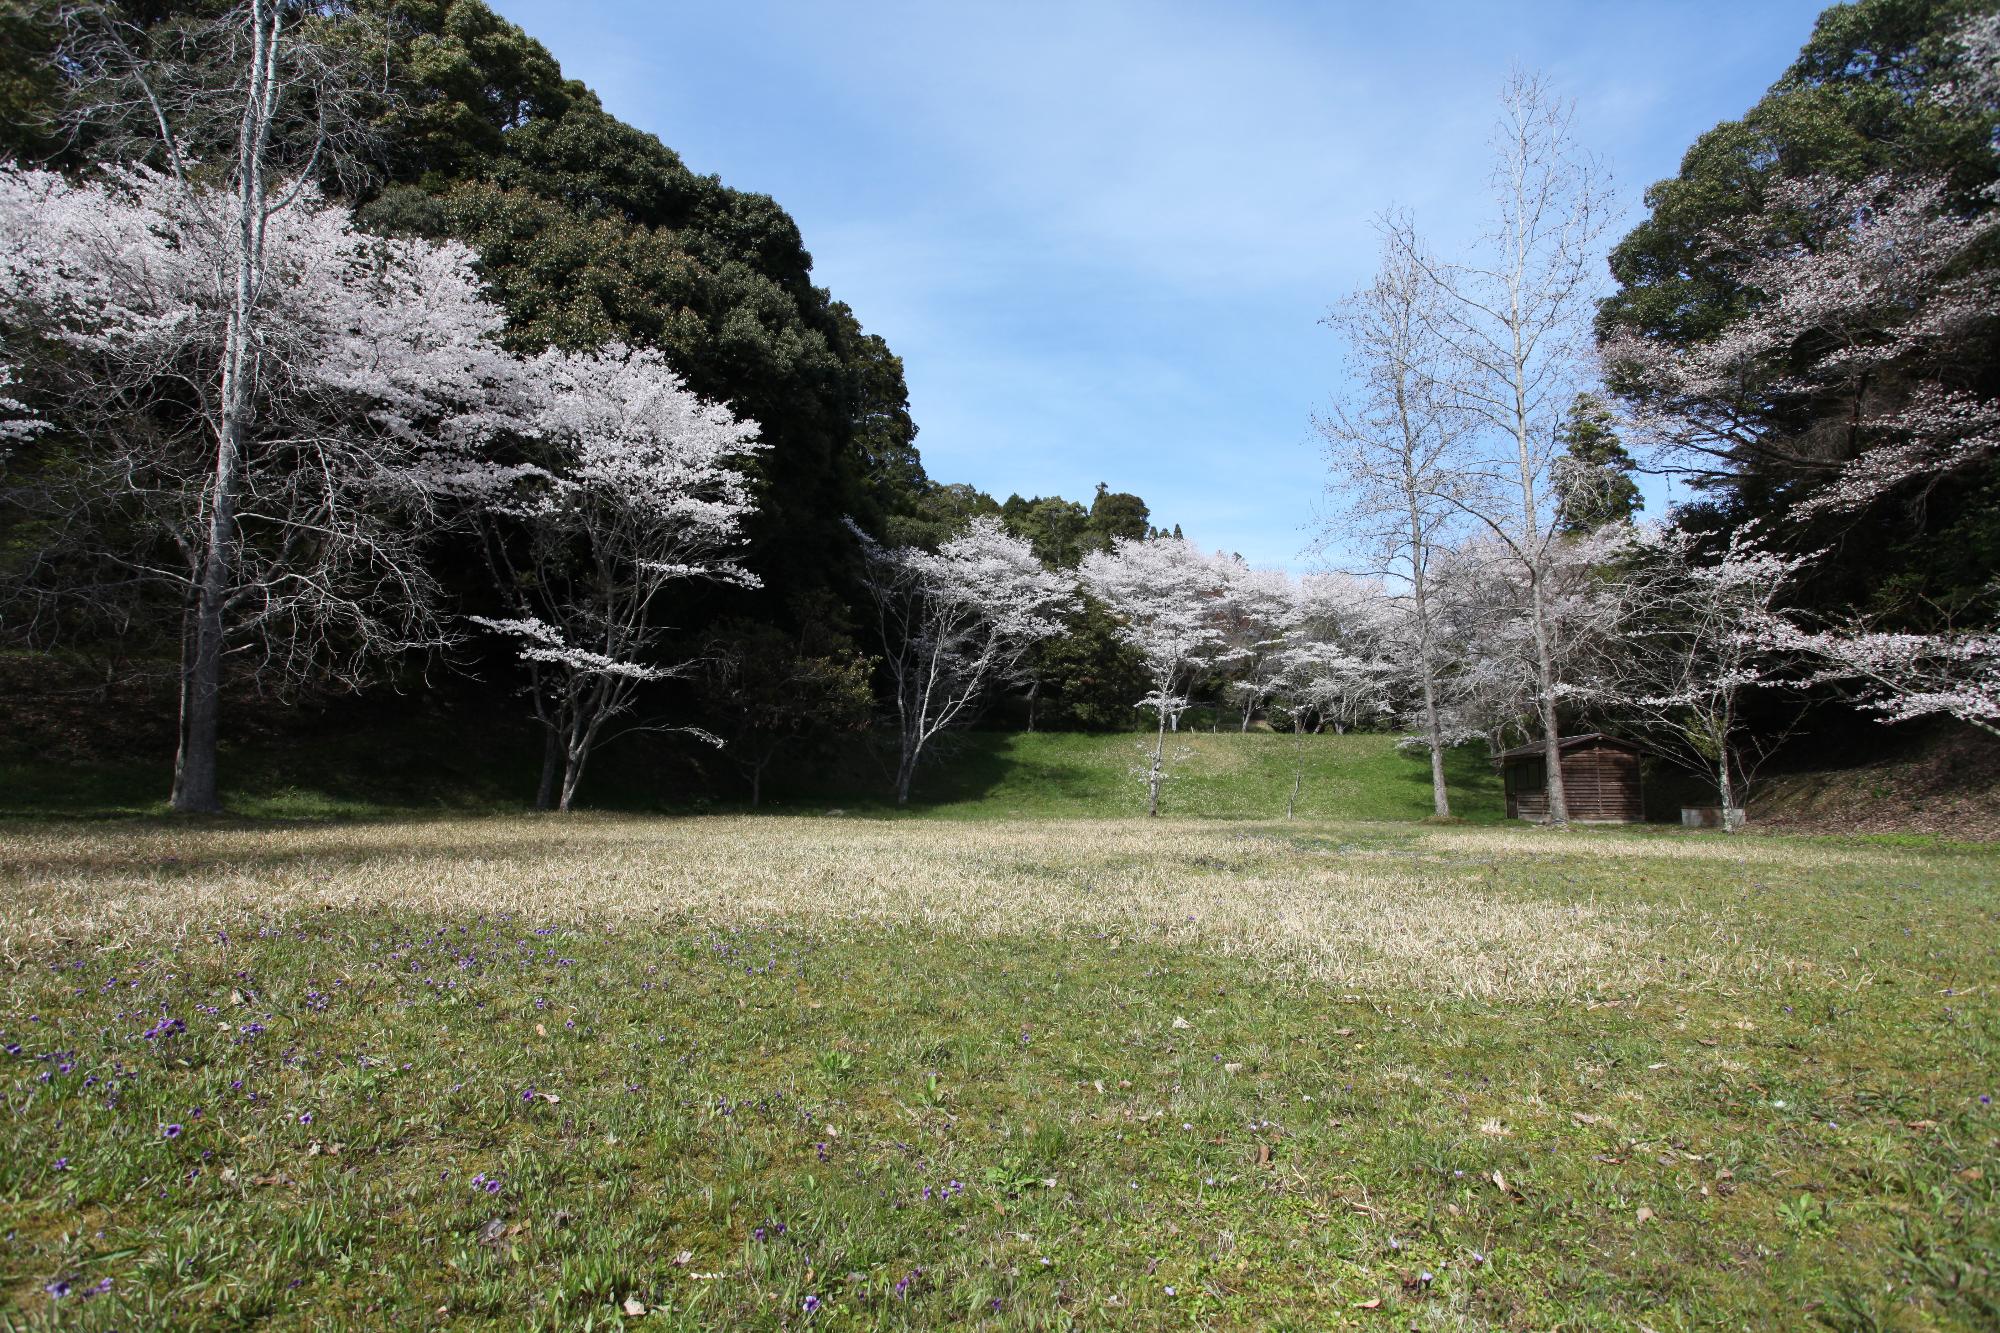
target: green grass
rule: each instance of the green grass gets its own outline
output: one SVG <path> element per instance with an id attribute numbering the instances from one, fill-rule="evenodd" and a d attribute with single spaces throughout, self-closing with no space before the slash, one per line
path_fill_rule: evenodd
<path id="1" fill-rule="evenodd" d="M 1371 824 L 1034 823 L 593 817 L 258 828 L 17 824 L 0 841 L 0 1028 L 20 1052 L 0 1059 L 0 1304 L 8 1327 L 1271 1328 L 1991 1328 L 2000 1317 L 2000 1083 L 1999 855 L 1989 848 Z"/>
<path id="2" fill-rule="evenodd" d="M 539 754 L 531 737 L 507 727 L 476 735 L 433 718 L 402 725 L 312 737 L 302 742 L 235 745 L 224 752 L 224 798 L 231 812 L 252 818 L 299 819 L 520 812 L 531 795 Z M 1192 817 L 1259 820 L 1284 815 L 1297 761 L 1304 760 L 1298 811 L 1301 817 L 1358 820 L 1420 819 L 1432 812 L 1426 759 L 1397 751 L 1394 737 L 1374 733 L 1293 738 L 1269 733 L 1190 733 L 1169 739 L 1173 751 L 1187 750 L 1164 796 L 1167 812 Z M 917 781 L 912 807 L 919 814 L 952 819 L 1119 817 L 1144 810 L 1144 792 L 1132 771 L 1150 738 L 1126 734 L 972 732 L 947 736 Z M 115 762 L 50 766 L 40 755 L 0 753 L 0 815 L 109 817 L 163 813 L 172 756 L 138 756 Z M 769 778 L 773 810 L 841 808 L 854 813 L 892 812 L 888 781 L 874 755 L 857 746 L 820 775 Z M 656 750 L 630 743 L 608 748 L 588 772 L 580 803 L 587 808 L 669 811 L 690 807 L 660 775 Z M 1453 750 L 1448 767 L 1455 815 L 1475 820 L 1499 819 L 1503 809 L 1497 778 L 1478 746 Z M 743 804 L 733 772 L 710 756 L 705 809 L 734 809 Z M 689 753 L 691 743 L 677 742 L 671 754 Z"/>
<path id="3" fill-rule="evenodd" d="M 1421 819 L 1433 813 L 1427 757 L 1398 751 L 1395 736 L 1378 734 L 1318 735 L 1299 738 L 1259 731 L 1246 734 L 1189 732 L 1168 736 L 1169 753 L 1183 752 L 1164 791 L 1163 812 L 1184 818 L 1267 819 L 1284 817 L 1297 765 L 1302 769 L 1297 813 L 1300 818 L 1363 820 Z M 1144 813 L 1146 797 L 1136 770 L 1153 743 L 1151 735 L 1054 733 L 970 733 L 947 738 L 945 753 L 918 777 L 912 804 L 917 814 L 954 819 L 1113 818 Z M 1482 749 L 1470 746 L 1451 751 L 1447 772 L 1456 815 L 1475 820 L 1497 820 L 1505 813 L 1498 780 Z M 886 810 L 890 802 L 857 780 L 844 787 L 800 794 L 790 804 L 835 802 L 850 810 Z"/>

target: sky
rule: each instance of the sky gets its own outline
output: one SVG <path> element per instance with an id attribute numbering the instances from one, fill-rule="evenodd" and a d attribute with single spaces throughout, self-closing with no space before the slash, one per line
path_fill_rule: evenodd
<path id="1" fill-rule="evenodd" d="M 818 281 L 902 356 L 926 469 L 935 480 L 1087 501 L 1099 482 L 1144 496 L 1157 522 L 1256 563 L 1305 570 L 1331 511 L 1314 415 L 1327 409 L 1344 378 L 1338 338 L 1319 322 L 1341 297 L 1369 280 L 1380 253 L 1375 218 L 1403 208 L 1442 251 L 1472 243 L 1486 215 L 1487 134 L 1510 66 L 1541 70 L 1575 106 L 1579 140 L 1608 166 L 1627 212 L 1610 239 L 1641 218 L 1644 186 L 1670 174 L 1698 134 L 1747 110 L 1798 52 L 1822 0 L 1407 0 L 1403 3 L 1116 0 L 878 3 L 867 0 L 494 0 L 494 7 L 540 40 L 621 119 L 656 134 L 695 170 L 773 197 L 799 222 Z M 1651 511 L 1672 500 L 1657 480 L 1646 483 Z M 1350 546 L 1335 525 L 1330 549 Z"/>

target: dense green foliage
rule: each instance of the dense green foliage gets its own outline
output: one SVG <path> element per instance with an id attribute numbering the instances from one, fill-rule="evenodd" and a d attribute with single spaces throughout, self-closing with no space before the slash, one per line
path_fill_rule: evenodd
<path id="1" fill-rule="evenodd" d="M 1631 521 L 1642 507 L 1641 494 L 1631 475 L 1636 464 L 1618 436 L 1611 408 L 1595 395 L 1585 394 L 1578 397 L 1562 427 L 1559 440 L 1563 450 L 1556 472 L 1558 528 L 1569 533 L 1586 533 L 1609 524 Z"/>

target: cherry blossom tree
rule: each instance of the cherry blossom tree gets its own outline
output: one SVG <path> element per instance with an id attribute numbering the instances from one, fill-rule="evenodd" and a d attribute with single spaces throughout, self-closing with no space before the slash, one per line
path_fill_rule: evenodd
<path id="1" fill-rule="evenodd" d="M 436 454 L 480 414 L 467 382 L 486 378 L 496 316 L 482 307 L 465 250 L 362 238 L 313 186 L 348 167 L 368 133 L 367 96 L 341 46 L 316 39 L 329 7 L 296 0 L 237 0 L 159 24 L 110 4 L 56 4 L 59 72 L 97 141 L 159 168 L 108 168 L 89 185 L 9 168 L 4 185 L 6 246 L 0 289 L 14 340 L 70 353 L 47 357 L 32 386 L 50 399 L 50 420 L 91 449 L 82 471 L 106 495 L 128 497 L 176 551 L 171 561 L 101 549 L 84 563 L 178 586 L 185 595 L 180 733 L 172 805 L 183 812 L 217 810 L 217 746 L 224 658 L 250 644 L 264 649 L 263 671 L 297 680 L 302 663 L 342 655 L 348 663 L 440 642 L 429 580 L 416 557 L 434 505 L 414 460 Z"/>
<path id="2" fill-rule="evenodd" d="M 969 723 L 992 690 L 1018 680 L 1033 646 L 1063 631 L 1063 617 L 1076 609 L 1076 598 L 1065 576 L 1045 569 L 1027 541 L 1008 535 L 998 518 L 980 515 L 933 553 L 916 547 L 885 548 L 855 526 L 865 559 L 865 583 L 874 604 L 897 716 L 899 745 L 895 787 L 898 806 L 907 804 L 913 778 L 929 744 L 945 730 Z"/>
<path id="3" fill-rule="evenodd" d="M 1619 704 L 1664 756 L 1705 776 L 1714 784 L 1727 830 L 1737 828 L 1757 766 L 1784 740 L 1784 732 L 1747 733 L 1741 713 L 1745 694 L 1791 672 L 1803 654 L 1777 604 L 1809 557 L 1777 555 L 1759 547 L 1755 530 L 1747 526 L 1730 533 L 1719 551 L 1705 552 L 1699 539 L 1682 529 L 1646 527 L 1633 530 L 1615 590 L 1624 603 Z"/>
<path id="4" fill-rule="evenodd" d="M 1804 683 L 1850 688 L 1861 706 L 1890 724 L 1934 715 L 1953 718 L 1987 734 L 2000 738 L 2000 633 L 1989 631 L 1947 631 L 1923 634 L 1874 630 L 1858 619 L 1817 630 L 1779 619 L 1767 627 L 1771 648 L 1806 654 L 1813 666 Z"/>
<path id="5" fill-rule="evenodd" d="M 1449 386 L 1449 346 L 1438 333 L 1442 294 L 1406 225 L 1391 223 L 1377 276 L 1371 286 L 1351 297 L 1325 321 L 1345 338 L 1353 387 L 1347 399 L 1316 423 L 1327 444 L 1330 486 L 1343 508 L 1339 521 L 1322 526 L 1321 547 L 1358 541 L 1370 547 L 1368 572 L 1393 585 L 1421 702 L 1418 725 L 1429 751 L 1435 815 L 1451 815 L 1444 769 L 1444 648 L 1434 601 L 1432 564 L 1460 521 L 1456 456 L 1470 422 Z"/>
<path id="6" fill-rule="evenodd" d="M 0 364 L 0 461 L 4 461 L 6 445 L 10 442 L 19 442 L 29 440 L 49 427 L 49 423 L 41 419 L 27 404 L 8 396 L 7 391 L 15 383 L 16 375 L 14 369 Z"/>
<path id="7" fill-rule="evenodd" d="M 1399 243 L 1413 262 L 1421 265 L 1443 294 L 1425 321 L 1444 344 L 1451 369 L 1441 392 L 1480 426 L 1443 499 L 1485 526 L 1497 547 L 1518 566 L 1531 652 L 1532 698 L 1547 757 L 1550 822 L 1560 826 L 1569 822 L 1559 760 L 1559 711 L 1565 689 L 1553 636 L 1550 577 L 1558 539 L 1554 474 L 1562 416 L 1589 379 L 1589 330 L 1598 240 L 1610 219 L 1608 183 L 1573 136 L 1573 108 L 1555 97 L 1538 76 L 1516 72 L 1505 86 L 1493 143 L 1494 223 L 1478 253 L 1467 260 L 1445 264 L 1433 260 L 1405 227 Z"/>
<path id="8" fill-rule="evenodd" d="M 1294 817 L 1303 786 L 1306 730 L 1330 726 L 1337 734 L 1388 711 L 1404 672 L 1382 655 L 1389 606 L 1378 585 L 1346 574 L 1309 575 L 1292 587 L 1292 611 L 1286 618 L 1281 641 L 1272 653 L 1272 698 L 1275 710 L 1289 719 L 1294 763 L 1294 780 L 1288 800 L 1286 818 Z"/>
<path id="9" fill-rule="evenodd" d="M 1749 309 L 1710 341 L 1677 348 L 1628 334 L 1608 343 L 1605 355 L 1619 367 L 1640 419 L 1657 444 L 1695 469 L 1725 470 L 1753 456 L 1791 469 L 1798 495 L 1781 520 L 1794 531 L 1896 502 L 1916 521 L 1931 493 L 2000 456 L 2000 402 L 1979 370 L 1962 365 L 1961 351 L 2000 318 L 2000 268 L 1972 260 L 2000 231 L 2000 209 L 1969 211 L 1955 205 L 1946 181 L 1877 176 L 1853 184 L 1820 177 L 1776 182 L 1750 219 L 1706 238 L 1710 256 L 1752 296 Z M 1853 615 L 1814 627 L 1771 620 L 1769 646 L 1812 656 L 1821 665 L 1807 680 L 1854 689 L 1865 706 L 1890 721 L 1940 714 L 1992 731 L 1999 673 L 1991 628 L 1943 629 L 1928 634 L 1881 628 Z"/>
<path id="10" fill-rule="evenodd" d="M 1981 390 L 1954 360 L 1978 329 L 2000 318 L 2000 267 L 1964 262 L 2000 230 L 2000 208 L 1968 213 L 1953 206 L 1947 181 L 1877 176 L 1853 184 L 1822 177 L 1779 181 L 1768 187 L 1760 211 L 1706 239 L 1707 258 L 1753 297 L 1749 310 L 1709 341 L 1677 347 L 1627 332 L 1608 341 L 1603 353 L 1622 375 L 1637 418 L 1654 441 L 1694 472 L 1728 469 L 1755 455 L 1797 471 L 1808 486 L 1793 515 L 1853 514 L 1893 495 L 1916 509 L 1936 486 L 2000 453 L 2000 398 Z"/>
<path id="11" fill-rule="evenodd" d="M 64 448 L 63 461 L 10 490 L 9 499 L 60 539 L 37 556 L 46 571 L 68 562 L 93 569 L 96 584 L 42 589 L 52 597 L 87 598 L 104 585 L 165 587 L 182 605 L 181 724 L 172 803 L 181 812 L 218 809 L 216 752 L 224 658 L 236 654 L 282 688 L 310 678 L 358 684 L 368 661 L 449 641 L 424 549 L 478 477 L 485 440 L 519 421 L 518 374 L 497 343 L 501 315 L 485 301 L 465 247 L 368 236 L 305 182 L 215 188 L 142 167 L 106 168 L 86 183 L 12 166 L 0 167 L 0 299 L 8 357 L 22 368 L 22 389 L 48 425 L 37 444 Z M 264 122 L 248 112 L 246 135 Z"/>
<path id="12" fill-rule="evenodd" d="M 1287 628 L 1298 612 L 1297 588 L 1283 570 L 1257 569 L 1234 557 L 1217 566 L 1223 577 L 1223 594 L 1218 607 L 1225 642 L 1214 664 L 1232 674 L 1227 689 L 1242 705 L 1239 730 L 1246 733 L 1255 714 L 1273 695 L 1280 666 L 1277 654 L 1284 644 Z"/>
<path id="13" fill-rule="evenodd" d="M 515 466 L 487 502 L 486 548 L 515 614 L 474 620 L 513 639 L 530 676 L 529 693 L 546 738 L 538 807 L 568 811 L 594 748 L 612 736 L 605 727 L 633 709 L 643 686 L 687 674 L 695 663 L 661 661 L 658 650 L 669 628 L 659 614 L 664 593 L 694 579 L 754 588 L 760 581 L 732 558 L 741 545 L 741 524 L 755 506 L 739 462 L 759 449 L 758 427 L 689 392 L 657 351 L 613 345 L 585 354 L 551 349 L 527 364 L 525 377 L 534 406 L 527 427 L 539 442 L 534 461 Z M 706 732 L 678 727 L 718 745 Z"/>
<path id="14" fill-rule="evenodd" d="M 1626 537 L 1625 529 L 1613 527 L 1551 543 L 1541 560 L 1531 569 L 1507 543 L 1495 538 L 1463 541 L 1442 554 L 1435 571 L 1441 625 L 1457 664 L 1452 676 L 1452 705 L 1444 714 L 1448 739 L 1482 736 L 1494 754 L 1552 725 L 1545 697 L 1572 712 L 1607 708 L 1617 700 L 1626 607 L 1616 568 Z M 1544 669 L 1557 681 L 1551 696 L 1543 692 Z"/>
<path id="15" fill-rule="evenodd" d="M 1078 570 L 1086 590 L 1109 608 L 1119 623 L 1119 636 L 1142 656 L 1152 687 L 1136 706 L 1155 713 L 1156 735 L 1141 776 L 1148 793 L 1148 816 L 1158 815 L 1161 790 L 1170 773 L 1165 738 L 1189 703 L 1187 692 L 1197 671 L 1215 663 L 1226 650 L 1228 578 L 1225 560 L 1210 557 L 1182 538 L 1118 539 L 1109 551 L 1091 552 Z"/>

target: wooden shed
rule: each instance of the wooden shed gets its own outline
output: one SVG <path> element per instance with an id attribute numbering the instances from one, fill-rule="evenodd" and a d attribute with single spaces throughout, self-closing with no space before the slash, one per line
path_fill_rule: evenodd
<path id="1" fill-rule="evenodd" d="M 1570 818 L 1584 822 L 1626 823 L 1643 821 L 1644 811 L 1639 749 L 1630 743 L 1596 732 L 1559 739 L 1563 780 Z M 1508 818 L 1542 821 L 1548 816 L 1545 746 L 1539 741 L 1503 752 L 1494 760 L 1502 773 Z"/>

